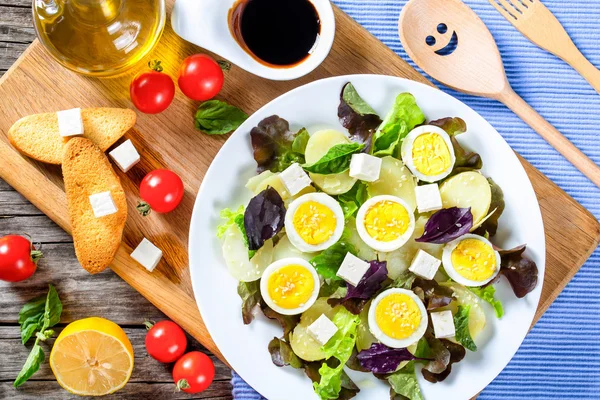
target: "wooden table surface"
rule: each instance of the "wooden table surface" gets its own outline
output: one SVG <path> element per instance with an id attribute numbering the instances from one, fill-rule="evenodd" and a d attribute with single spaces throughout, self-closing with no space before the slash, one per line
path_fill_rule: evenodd
<path id="1" fill-rule="evenodd" d="M 20 308 L 30 299 L 46 293 L 48 283 L 53 283 L 59 292 L 64 308 L 58 331 L 71 321 L 92 316 L 101 316 L 116 322 L 124 328 L 133 344 L 135 355 L 135 368 L 129 384 L 110 398 L 140 399 L 231 399 L 230 369 L 214 357 L 216 369 L 215 381 L 209 389 L 199 395 L 175 393 L 171 375 L 171 367 L 161 364 L 149 357 L 145 349 L 144 341 L 146 330 L 143 324 L 145 318 L 157 321 L 166 318 L 162 313 L 109 269 L 93 277 L 83 270 L 76 260 L 71 237 L 6 183 L 0 179 L 0 236 L 12 233 L 27 233 L 41 243 L 45 258 L 40 261 L 38 271 L 31 279 L 15 284 L 0 282 L 0 399 L 31 399 L 37 397 L 45 399 L 57 399 L 80 398 L 70 395 L 57 384 L 47 363 L 27 382 L 17 390 L 11 386 L 31 349 L 20 344 L 20 331 L 17 321 Z M 31 20 L 31 2 L 27 0 L 0 0 L 0 76 L 7 70 L 34 39 L 35 35 Z M 195 340 L 189 338 L 189 349 L 205 351 Z M 50 347 L 44 345 L 47 356 Z"/>

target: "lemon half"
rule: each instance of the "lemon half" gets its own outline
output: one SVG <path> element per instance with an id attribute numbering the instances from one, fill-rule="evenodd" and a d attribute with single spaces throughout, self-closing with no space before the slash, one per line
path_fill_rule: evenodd
<path id="1" fill-rule="evenodd" d="M 120 389 L 127 383 L 131 376 L 134 364 L 134 355 L 132 346 L 125 332 L 116 324 L 103 318 L 93 317 L 76 321 L 68 325 L 61 333 L 56 340 L 50 355 L 50 366 L 59 384 L 66 390 L 74 394 L 85 396 L 100 396 L 112 393 Z"/>

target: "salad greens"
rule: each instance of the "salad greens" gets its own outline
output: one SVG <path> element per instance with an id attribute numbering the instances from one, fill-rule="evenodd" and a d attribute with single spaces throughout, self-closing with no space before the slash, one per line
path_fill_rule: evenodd
<path id="1" fill-rule="evenodd" d="M 228 133 L 237 129 L 249 116 L 238 108 L 220 100 L 209 100 L 200 104 L 195 114 L 195 127 L 200 130 L 211 135 L 219 135 Z"/>
<path id="2" fill-rule="evenodd" d="M 411 93 L 400 93 L 384 119 L 363 99 L 351 82 L 342 87 L 338 112 L 340 123 L 348 130 L 350 142 L 332 145 L 322 149 L 324 154 L 317 162 L 306 164 L 306 149 L 316 149 L 335 136 L 311 136 L 305 127 L 296 132 L 291 130 L 288 121 L 275 115 L 264 119 L 249 132 L 258 172 L 265 175 L 247 186 L 255 194 L 247 205 L 221 211 L 224 221 L 216 230 L 221 239 L 231 227 L 238 227 L 243 239 L 229 237 L 236 245 L 223 249 L 237 249 L 228 268 L 241 268 L 256 281 L 239 283 L 238 287 L 244 324 L 251 324 L 259 310 L 268 318 L 278 322 L 284 334 L 269 341 L 268 350 L 275 365 L 303 370 L 313 383 L 314 390 L 321 400 L 352 399 L 360 390 L 344 371 L 344 367 L 373 374 L 391 385 L 390 398 L 394 400 L 424 400 L 416 374 L 416 363 L 422 364 L 421 375 L 431 383 L 444 381 L 451 373 L 453 364 L 460 362 L 466 355 L 466 350 L 477 351 L 476 338 L 486 322 L 485 313 L 475 296 L 492 305 L 498 319 L 505 314 L 493 284 L 502 274 L 507 278 L 516 296 L 522 298 L 537 287 L 538 271 L 534 262 L 524 256 L 525 245 L 507 250 L 496 249 L 501 257 L 500 273 L 492 281 L 480 287 L 468 287 L 449 278 L 445 271 L 446 265 L 437 270 L 433 279 L 426 279 L 413 264 L 417 251 L 424 251 L 446 264 L 448 244 L 470 233 L 487 238 L 495 236 L 505 205 L 502 189 L 490 177 L 491 202 L 485 183 L 463 190 L 461 185 L 439 193 L 443 203 L 462 205 L 425 212 L 414 211 L 414 232 L 406 244 L 394 251 L 382 252 L 363 241 L 356 219 L 365 218 L 359 210 L 374 194 L 398 197 L 414 208 L 418 181 L 411 173 L 413 168 L 399 151 L 405 137 L 416 127 L 425 124 L 437 126 L 448 134 L 456 160 L 449 175 L 436 181 L 439 188 L 449 177 L 467 171 L 480 172 L 483 164 L 480 155 L 463 147 L 457 138 L 468 130 L 466 122 L 457 116 L 428 121 Z M 392 348 L 377 339 L 379 334 L 368 324 L 375 313 L 371 302 L 380 294 L 393 288 L 406 290 L 425 306 L 423 317 L 425 333 L 406 342 L 407 347 Z M 292 235 L 301 235 L 285 222 L 288 204 L 299 199 L 324 199 L 323 192 L 341 207 L 334 210 L 334 224 L 344 223 L 343 235 L 326 249 L 312 253 L 295 243 Z M 318 298 L 309 308 L 307 302 L 296 308 L 282 308 L 271 293 L 261 290 L 261 279 L 268 279 L 263 272 L 270 264 L 292 258 L 300 264 L 308 262 L 319 276 L 311 295 Z M 353 155 L 360 153 L 386 158 L 385 180 L 370 182 L 350 178 L 348 171 Z M 47 303 L 40 299 L 23 312 L 22 342 L 50 327 L 40 313 Z M 311 185 L 292 195 L 287 182 L 277 175 L 296 162 L 307 173 L 319 174 L 320 181 L 311 175 Z M 452 310 L 455 334 L 452 340 L 436 338 L 430 317 L 431 311 Z M 354 287 L 336 274 L 348 253 L 358 257 L 366 271 Z M 324 345 L 314 337 L 309 327 L 324 314 L 338 329 Z M 315 207 L 308 216 L 305 234 L 318 236 L 323 226 L 314 224 Z M 478 227 L 474 225 L 474 212 L 485 207 L 490 211 Z M 43 351 L 37 349 L 32 355 L 31 366 L 43 359 Z M 297 282 L 291 280 L 275 289 L 293 290 Z M 250 261 L 243 260 L 241 240 L 248 249 Z M 392 324 L 403 313 L 392 307 Z M 486 190 L 485 205 L 478 198 L 477 190 Z M 388 172 L 390 159 L 397 169 Z M 374 218 L 372 228 L 381 229 Z M 465 249 L 462 257 L 473 257 Z"/>

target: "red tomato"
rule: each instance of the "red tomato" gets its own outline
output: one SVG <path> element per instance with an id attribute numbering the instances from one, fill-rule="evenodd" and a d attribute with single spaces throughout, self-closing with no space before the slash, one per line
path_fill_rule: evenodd
<path id="1" fill-rule="evenodd" d="M 16 235 L 8 235 L 0 238 L 0 280 L 12 282 L 17 282 L 22 281 L 32 276 L 36 270 L 38 261 L 42 256 L 41 251 L 35 250 L 33 246 L 29 240 L 22 236 Z"/>
<path id="2" fill-rule="evenodd" d="M 160 213 L 166 213 L 175 209 L 182 199 L 184 192 L 184 187 L 181 178 L 172 171 L 164 169 L 157 169 L 147 174 L 143 179 L 140 185 L 140 196 L 144 201 L 139 203 L 137 208 L 140 213 L 145 216 L 149 213 L 151 209 Z"/>
<path id="3" fill-rule="evenodd" d="M 173 370 L 173 378 L 178 390 L 182 390 L 187 393 L 198 393 L 203 391 L 208 388 L 214 379 L 215 371 L 214 365 L 211 359 L 204 353 L 198 351 L 194 351 L 186 354 L 179 359 L 176 363 Z"/>
<path id="4" fill-rule="evenodd" d="M 175 86 L 173 81 L 170 76 L 161 72 L 162 68 L 157 60 L 148 64 L 154 70 L 146 72 L 143 72 L 137 75 L 132 81 L 130 85 L 130 96 L 133 103 L 137 109 L 144 113 L 153 114 L 159 113 L 165 110 L 171 103 L 174 97 L 175 91 Z"/>
<path id="5" fill-rule="evenodd" d="M 187 339 L 185 333 L 178 325 L 171 321 L 165 320 L 155 324 L 148 330 L 145 341 L 146 348 L 149 355 L 158 361 L 164 363 L 170 363 L 174 362 L 184 354 L 187 346 Z"/>
<path id="6" fill-rule="evenodd" d="M 209 100 L 218 94 L 223 85 L 224 79 L 224 75 L 222 70 L 218 63 L 210 56 L 203 54 L 197 54 L 188 57 L 184 60 L 180 68 L 178 81 L 178 85 L 182 92 L 188 97 L 194 100 L 203 101 Z"/>

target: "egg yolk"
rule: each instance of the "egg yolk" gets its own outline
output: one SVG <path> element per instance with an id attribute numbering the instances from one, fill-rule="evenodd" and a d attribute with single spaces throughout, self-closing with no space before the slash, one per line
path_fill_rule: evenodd
<path id="1" fill-rule="evenodd" d="M 456 272 L 465 278 L 474 281 L 483 281 L 490 278 L 496 272 L 496 257 L 494 251 L 488 244 L 476 239 L 466 239 L 461 241 L 451 253 L 451 259 L 452 265 Z"/>
<path id="2" fill-rule="evenodd" d="M 367 232 L 373 239 L 383 242 L 389 242 L 397 239 L 403 235 L 408 229 L 410 224 L 410 218 L 408 212 L 404 206 L 396 202 L 385 200 L 375 204 L 367 210 L 364 219 L 364 225 Z"/>
<path id="3" fill-rule="evenodd" d="M 337 223 L 337 218 L 332 210 L 320 203 L 313 201 L 307 201 L 299 206 L 294 215 L 293 220 L 293 225 L 298 236 L 307 243 L 313 245 L 317 245 L 326 242 L 334 233 Z"/>
<path id="4" fill-rule="evenodd" d="M 416 331 L 420 325 L 422 316 L 420 309 L 414 300 L 406 294 L 394 293 L 383 298 L 378 304 L 375 311 L 375 318 L 377 325 L 385 335 L 395 339 L 406 339 Z"/>
<path id="5" fill-rule="evenodd" d="M 300 265 L 288 265 L 279 269 L 269 276 L 267 286 L 269 295 L 272 301 L 277 305 L 285 309 L 294 309 L 303 306 L 309 300 L 313 293 L 315 286 L 313 275 L 304 267 Z"/>
<path id="6" fill-rule="evenodd" d="M 442 173 L 451 167 L 451 157 L 450 152 L 446 143 L 441 135 L 434 133 L 426 133 L 419 136 L 414 140 L 412 150 L 412 157 L 414 166 L 418 171 L 427 176 L 434 176 Z"/>

